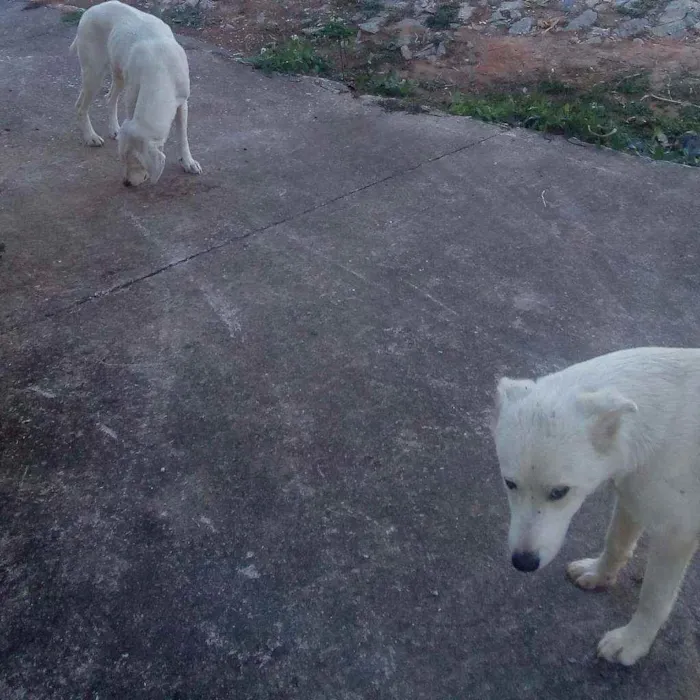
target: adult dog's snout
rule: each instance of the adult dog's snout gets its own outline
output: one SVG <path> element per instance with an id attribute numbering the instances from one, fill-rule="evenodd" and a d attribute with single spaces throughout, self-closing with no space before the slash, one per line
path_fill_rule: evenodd
<path id="1" fill-rule="evenodd" d="M 538 554 L 527 551 L 516 551 L 512 556 L 512 563 L 515 568 L 523 572 L 532 572 L 538 569 L 540 564 L 540 559 Z"/>

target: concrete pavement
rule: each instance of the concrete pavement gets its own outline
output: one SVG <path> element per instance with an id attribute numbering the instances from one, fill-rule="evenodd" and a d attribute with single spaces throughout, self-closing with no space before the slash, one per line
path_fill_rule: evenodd
<path id="1" fill-rule="evenodd" d="M 594 660 L 595 643 L 604 632 L 625 622 L 635 606 L 643 564 L 638 557 L 610 594 L 585 594 L 564 581 L 564 562 L 599 550 L 611 500 L 604 492 L 583 507 L 562 554 L 544 571 L 526 577 L 509 566 L 505 552 L 507 509 L 488 432 L 491 391 L 497 374 L 539 374 L 603 352 L 641 344 L 700 345 L 698 262 L 699 173 L 457 118 L 388 113 L 312 79 L 268 78 L 188 39 L 193 91 L 189 142 L 205 173 L 197 178 L 180 172 L 173 140 L 164 177 L 156 187 L 123 188 L 114 143 L 97 150 L 82 147 L 72 111 L 79 84 L 78 61 L 66 52 L 75 31 L 50 10 L 24 12 L 15 0 L 0 5 L 0 239 L 8 246 L 0 266 L 0 660 L 0 698 L 224 698 L 329 700 L 693 698 L 700 687 L 698 562 L 691 566 L 679 603 L 647 660 L 630 671 Z M 92 111 L 98 133 L 106 130 L 104 101 Z"/>

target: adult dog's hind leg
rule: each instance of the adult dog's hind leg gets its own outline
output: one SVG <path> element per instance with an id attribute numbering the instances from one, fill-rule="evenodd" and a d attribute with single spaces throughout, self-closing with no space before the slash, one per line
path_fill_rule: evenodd
<path id="1" fill-rule="evenodd" d="M 616 502 L 612 518 L 607 533 L 603 552 L 596 558 L 578 560 L 570 563 L 567 568 L 567 573 L 572 582 L 579 587 L 588 590 L 608 587 L 614 583 L 621 568 L 627 563 L 633 552 L 637 541 L 643 529 L 636 523 L 618 498 Z"/>
<path id="2" fill-rule="evenodd" d="M 187 134 L 188 112 L 188 104 L 185 100 L 177 109 L 176 116 L 176 126 L 180 143 L 180 161 L 185 172 L 196 174 L 202 174 L 202 169 L 198 162 L 194 160 L 190 151 Z"/>

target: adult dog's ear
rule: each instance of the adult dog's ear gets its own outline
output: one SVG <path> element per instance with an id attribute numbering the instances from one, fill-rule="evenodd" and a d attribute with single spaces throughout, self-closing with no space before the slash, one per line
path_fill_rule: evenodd
<path id="1" fill-rule="evenodd" d="M 535 385 L 534 381 L 527 379 L 511 379 L 503 376 L 497 383 L 495 402 L 495 412 L 492 419 L 492 428 L 494 428 L 500 415 L 503 405 L 507 402 L 517 402 L 529 394 Z"/>
<path id="2" fill-rule="evenodd" d="M 596 450 L 603 454 L 607 453 L 612 447 L 618 434 L 622 419 L 625 414 L 638 412 L 636 403 L 626 398 L 615 389 L 604 389 L 591 392 L 582 392 L 577 398 L 577 405 L 584 415 L 592 420 L 590 431 L 591 442 Z"/>
<path id="3" fill-rule="evenodd" d="M 149 145 L 143 163 L 149 175 L 150 180 L 154 184 L 159 180 L 163 172 L 166 160 L 165 154 L 159 149 L 153 145 Z"/>

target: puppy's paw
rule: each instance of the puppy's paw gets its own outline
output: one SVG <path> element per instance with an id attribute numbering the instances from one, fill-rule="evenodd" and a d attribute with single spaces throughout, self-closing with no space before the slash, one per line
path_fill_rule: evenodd
<path id="1" fill-rule="evenodd" d="M 598 645 L 598 656 L 605 659 L 610 662 L 619 663 L 626 666 L 630 666 L 647 654 L 653 641 L 633 634 L 629 629 L 629 625 L 611 631 L 604 635 Z"/>
<path id="2" fill-rule="evenodd" d="M 612 585 L 615 581 L 615 575 L 610 573 L 600 571 L 600 557 L 596 558 L 584 559 L 572 562 L 567 566 L 567 574 L 572 583 L 582 589 L 586 590 L 605 589 Z"/>
<path id="3" fill-rule="evenodd" d="M 101 147 L 104 143 L 104 139 L 94 132 L 93 134 L 89 135 L 84 138 L 84 141 L 87 146 L 94 147 Z"/>
<path id="4" fill-rule="evenodd" d="M 180 162 L 185 172 L 193 174 L 202 174 L 202 169 L 199 163 L 193 159 L 188 160 L 180 159 Z"/>

